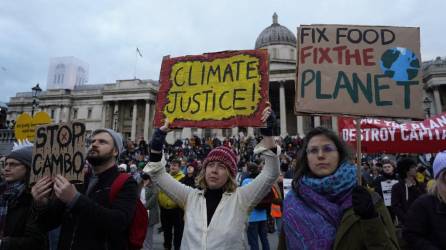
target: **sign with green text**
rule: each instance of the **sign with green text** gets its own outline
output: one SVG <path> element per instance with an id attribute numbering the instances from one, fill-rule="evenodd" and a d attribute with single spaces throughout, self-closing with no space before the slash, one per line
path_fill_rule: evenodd
<path id="1" fill-rule="evenodd" d="M 420 44 L 420 28 L 404 27 L 369 26 L 325 25 L 303 25 L 298 30 L 298 56 L 295 113 L 341 114 L 345 115 L 414 118 L 423 118 L 421 67 Z"/>
<path id="2" fill-rule="evenodd" d="M 268 55 L 266 50 L 245 50 L 243 51 L 227 51 L 190 56 L 186 56 L 173 58 L 165 57 L 162 63 L 160 77 L 160 87 L 157 97 L 157 103 L 155 117 L 155 126 L 159 128 L 167 117 L 172 127 L 230 128 L 236 126 L 262 127 L 261 114 L 268 101 L 269 79 L 268 70 Z"/>

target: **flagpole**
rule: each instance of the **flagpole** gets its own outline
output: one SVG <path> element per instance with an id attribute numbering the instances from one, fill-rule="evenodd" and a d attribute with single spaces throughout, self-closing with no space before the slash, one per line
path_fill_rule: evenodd
<path id="1" fill-rule="evenodd" d="M 139 51 L 135 50 L 135 56 L 134 71 L 134 79 L 136 79 L 136 74 L 137 60 L 138 52 Z"/>

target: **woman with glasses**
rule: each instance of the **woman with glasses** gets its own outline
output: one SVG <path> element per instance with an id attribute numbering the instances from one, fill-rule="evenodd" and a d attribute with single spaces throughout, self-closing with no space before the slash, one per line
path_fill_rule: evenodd
<path id="1" fill-rule="evenodd" d="M 32 145 L 19 145 L 8 154 L 5 159 L 5 163 L 2 172 L 4 182 L 0 184 L 0 250 L 27 249 L 47 249 L 46 233 L 39 230 L 31 212 L 32 197 L 28 188 L 32 161 Z"/>
<path id="2" fill-rule="evenodd" d="M 282 231 L 279 241 L 279 249 L 313 249 L 317 250 L 334 249 L 398 249 L 394 226 L 386 208 L 380 196 L 375 193 L 371 193 L 357 184 L 356 166 L 351 163 L 346 148 L 333 131 L 320 127 L 310 131 L 304 139 L 303 146 L 298 159 L 298 166 L 292 182 L 292 189 L 287 195 L 284 201 L 284 207 Z"/>

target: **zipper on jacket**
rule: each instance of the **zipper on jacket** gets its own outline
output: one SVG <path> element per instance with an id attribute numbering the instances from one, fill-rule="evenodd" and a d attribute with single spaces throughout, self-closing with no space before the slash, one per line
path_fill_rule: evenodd
<path id="1" fill-rule="evenodd" d="M 78 218 L 76 218 L 76 222 L 73 228 L 73 232 L 71 241 L 70 246 L 70 248 L 68 249 L 72 250 L 72 249 L 74 242 L 76 234 L 76 233 L 78 226 L 79 222 L 78 224 Z"/>

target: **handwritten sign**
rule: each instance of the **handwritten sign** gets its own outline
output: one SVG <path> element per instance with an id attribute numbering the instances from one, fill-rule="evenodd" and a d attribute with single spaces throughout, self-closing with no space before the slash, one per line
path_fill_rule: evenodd
<path id="1" fill-rule="evenodd" d="M 31 173 L 31 183 L 36 181 L 44 176 L 54 176 L 57 174 L 61 174 L 71 181 L 83 181 L 83 168 L 86 152 L 85 148 L 86 130 L 85 124 L 78 122 L 71 123 L 65 123 L 41 126 L 36 129 L 35 140 L 33 151 L 33 161 Z"/>
<path id="2" fill-rule="evenodd" d="M 268 58 L 266 50 L 247 50 L 243 51 L 229 51 L 192 56 L 187 56 L 174 58 L 164 57 L 162 64 L 160 78 L 161 85 L 157 98 L 157 104 L 155 118 L 155 126 L 160 127 L 163 123 L 165 118 L 169 119 L 173 127 L 200 127 L 227 128 L 237 126 L 246 126 L 259 127 L 264 125 L 260 120 L 262 111 L 266 106 L 268 99 L 269 82 L 268 69 Z"/>
<path id="3" fill-rule="evenodd" d="M 420 33 L 419 28 L 333 25 L 304 25 L 299 28 L 298 35 L 298 59 L 296 89 L 296 102 L 295 109 L 296 113 L 344 114 L 352 115 L 369 116 L 415 118 L 423 118 L 424 114 L 422 107 L 422 83 L 421 78 Z"/>
<path id="4" fill-rule="evenodd" d="M 398 183 L 398 180 L 386 180 L 381 182 L 381 186 L 384 200 L 385 206 L 391 206 L 391 191 L 394 184 Z"/>
<path id="5" fill-rule="evenodd" d="M 23 113 L 17 117 L 16 122 L 14 129 L 16 139 L 24 141 L 23 140 L 27 139 L 30 141 L 34 141 L 35 130 L 36 126 L 42 125 L 45 124 L 50 124 L 52 121 L 50 116 L 45 112 L 38 112 L 32 117 L 27 113 Z"/>

